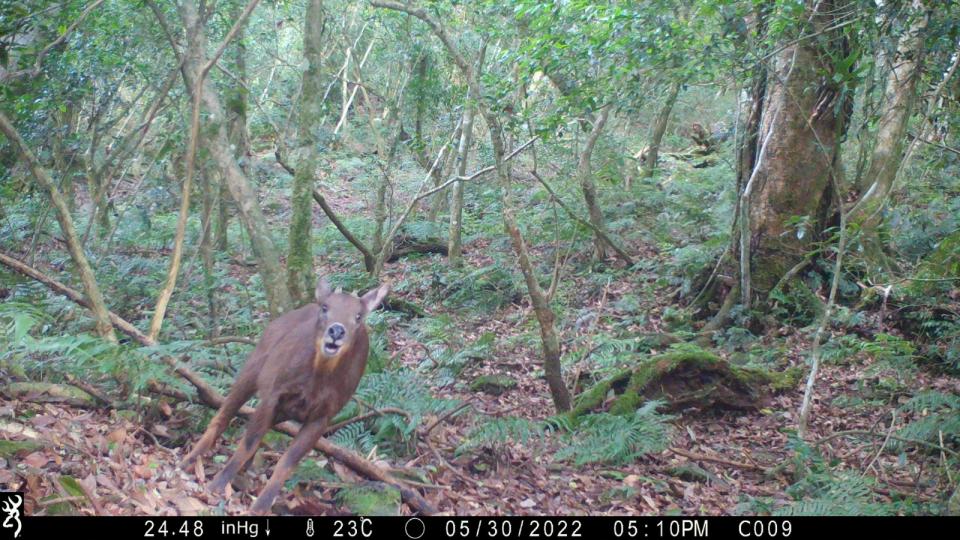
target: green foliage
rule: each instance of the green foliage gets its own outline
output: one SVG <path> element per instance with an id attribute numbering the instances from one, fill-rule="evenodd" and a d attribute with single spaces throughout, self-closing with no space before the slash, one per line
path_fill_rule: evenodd
<path id="1" fill-rule="evenodd" d="M 785 507 L 777 509 L 773 515 L 784 516 L 875 516 L 892 515 L 895 509 L 878 501 L 871 489 L 870 481 L 859 475 L 845 472 L 834 475 L 810 475 L 801 483 L 795 484 L 792 489 L 794 495 L 803 498 Z"/>
<path id="2" fill-rule="evenodd" d="M 907 439 L 925 441 L 938 444 L 952 444 L 955 449 L 960 443 L 960 397 L 954 394 L 947 394 L 933 390 L 927 390 L 918 393 L 897 409 L 902 412 L 911 414 L 913 420 L 898 431 L 899 436 Z M 893 448 L 901 448 L 911 443 L 901 441 L 892 441 Z"/>
<path id="3" fill-rule="evenodd" d="M 368 454 L 375 446 L 374 436 L 363 423 L 357 422 L 345 426 L 337 431 L 331 438 L 331 442 L 337 445 L 354 451 L 362 455 Z"/>
<path id="4" fill-rule="evenodd" d="M 519 444 L 525 446 L 529 446 L 542 443 L 549 430 L 549 426 L 546 422 L 532 420 L 520 417 L 507 416 L 498 418 L 490 418 L 480 423 L 462 440 L 456 452 L 460 454 L 478 448 L 498 448 L 508 444 Z"/>
<path id="5" fill-rule="evenodd" d="M 794 450 L 793 464 L 796 482 L 786 489 L 795 502 L 776 509 L 774 514 L 787 516 L 804 515 L 891 515 L 895 509 L 890 505 L 879 502 L 879 497 L 871 490 L 873 479 L 846 471 L 835 472 L 817 450 L 798 439 L 791 437 L 791 445 Z"/>
<path id="6" fill-rule="evenodd" d="M 440 277 L 439 284 L 442 288 L 438 292 L 437 297 L 443 299 L 443 303 L 450 307 L 461 307 L 483 312 L 487 312 L 499 309 L 514 302 L 525 293 L 524 286 L 518 273 L 512 271 L 512 267 L 502 264 L 493 264 L 479 268 L 463 270 L 463 273 L 451 272 L 452 275 Z"/>
<path id="7" fill-rule="evenodd" d="M 408 416 L 390 412 L 347 425 L 336 432 L 333 439 L 364 453 L 368 452 L 376 445 L 385 445 L 399 452 L 401 444 L 410 443 L 415 431 L 426 415 L 440 415 L 457 406 L 457 401 L 432 396 L 417 373 L 408 371 L 386 371 L 378 373 L 369 373 L 362 378 L 354 399 L 333 419 L 332 424 L 364 413 L 367 407 L 377 410 L 392 408 L 406 411 Z"/>
<path id="8" fill-rule="evenodd" d="M 578 466 L 590 463 L 598 463 L 616 465 L 626 464 L 646 454 L 662 452 L 669 445 L 671 429 L 666 422 L 671 418 L 656 411 L 663 403 L 655 401 L 650 401 L 639 407 L 632 414 L 622 415 L 604 413 L 584 415 L 580 418 L 575 431 L 565 434 L 562 441 L 567 444 L 557 452 L 555 457 L 559 460 L 571 460 Z"/>
<path id="9" fill-rule="evenodd" d="M 656 412 L 663 403 L 651 401 L 636 409 L 632 414 L 616 415 L 605 413 L 582 415 L 574 425 L 566 416 L 557 416 L 541 421 L 537 421 L 516 417 L 491 418 L 481 423 L 468 434 L 457 449 L 458 454 L 480 448 L 500 448 L 507 445 L 542 448 L 552 440 L 561 447 L 552 456 L 559 461 L 571 461 L 580 466 L 591 463 L 618 465 L 629 463 L 644 455 L 663 451 L 669 445 L 671 429 L 667 422 L 672 418 Z"/>
<path id="10" fill-rule="evenodd" d="M 449 314 L 442 314 L 435 317 L 419 319 L 413 330 L 426 348 L 423 367 L 431 366 L 436 383 L 441 386 L 455 382 L 465 368 L 475 362 L 493 357 L 496 340 L 494 334 L 490 332 L 483 333 L 476 339 L 464 344 L 462 335 L 453 331 L 457 328 L 455 322 Z"/>

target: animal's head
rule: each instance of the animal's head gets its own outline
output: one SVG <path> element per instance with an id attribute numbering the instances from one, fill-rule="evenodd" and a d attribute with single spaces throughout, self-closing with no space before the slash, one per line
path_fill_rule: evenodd
<path id="1" fill-rule="evenodd" d="M 379 306 L 388 293 L 389 288 L 388 284 L 383 284 L 361 296 L 343 293 L 338 289 L 334 292 L 325 277 L 321 277 L 316 288 L 316 300 L 320 308 L 316 326 L 316 347 L 322 357 L 333 358 L 345 352 L 350 348 L 357 336 L 364 332 L 365 319 L 370 312 Z"/>

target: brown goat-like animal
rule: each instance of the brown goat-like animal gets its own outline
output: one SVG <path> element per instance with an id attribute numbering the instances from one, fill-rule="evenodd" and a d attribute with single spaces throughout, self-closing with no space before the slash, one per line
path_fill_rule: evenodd
<path id="1" fill-rule="evenodd" d="M 365 317 L 382 302 L 389 288 L 384 284 L 360 297 L 332 290 L 326 279 L 321 277 L 316 289 L 316 301 L 279 317 L 268 325 L 260 341 L 249 357 L 223 404 L 194 448 L 183 460 L 186 467 L 211 448 L 244 403 L 256 392 L 260 402 L 236 451 L 209 486 L 211 492 L 221 492 L 252 458 L 262 437 L 273 425 L 289 419 L 300 421 L 302 426 L 251 509 L 257 513 L 266 512 L 297 464 L 323 434 L 329 421 L 346 403 L 354 393 L 366 366 L 369 348 Z"/>

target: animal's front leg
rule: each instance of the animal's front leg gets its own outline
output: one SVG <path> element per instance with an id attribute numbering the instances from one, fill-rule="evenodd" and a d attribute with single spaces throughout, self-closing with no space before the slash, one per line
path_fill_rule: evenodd
<path id="1" fill-rule="evenodd" d="M 305 424 L 296 435 L 288 449 L 279 461 L 270 479 L 261 492 L 252 507 L 253 513 L 264 513 L 268 511 L 283 485 L 300 461 L 322 435 L 326 427 L 326 418 L 313 420 Z"/>
<path id="2" fill-rule="evenodd" d="M 193 463 L 204 453 L 212 447 L 245 402 L 255 393 L 256 375 L 255 370 L 245 368 L 230 391 L 221 407 L 213 418 L 202 436 L 193 449 L 183 460 L 182 465 L 185 467 Z"/>
<path id="3" fill-rule="evenodd" d="M 209 490 L 213 492 L 221 492 L 254 454 L 260 441 L 273 424 L 277 402 L 276 398 L 264 401 L 258 406 L 236 451 L 221 471 L 216 476 L 209 486 Z"/>

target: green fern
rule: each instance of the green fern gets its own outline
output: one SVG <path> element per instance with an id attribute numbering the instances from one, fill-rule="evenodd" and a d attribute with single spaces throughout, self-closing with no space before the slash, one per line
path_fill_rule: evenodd
<path id="1" fill-rule="evenodd" d="M 895 511 L 891 505 L 878 503 L 867 480 L 859 475 L 845 472 L 833 476 L 822 474 L 811 475 L 806 480 L 807 487 L 815 489 L 815 496 L 804 498 L 775 511 L 776 516 L 806 516 L 810 515 L 845 516 L 877 516 L 890 515 Z"/>
<path id="2" fill-rule="evenodd" d="M 655 412 L 662 403 L 653 401 L 639 408 L 630 416 L 617 416 L 604 413 L 583 416 L 575 423 L 565 416 L 556 416 L 540 421 L 517 417 L 494 418 L 482 423 L 472 430 L 457 449 L 458 454 L 479 448 L 500 448 L 508 444 L 518 444 L 529 447 L 543 445 L 549 437 L 555 437 L 563 446 L 555 455 L 556 460 L 573 460 L 578 466 L 590 463 L 623 464 L 649 453 L 662 452 L 669 443 L 671 429 L 666 423 L 671 417 Z"/>
<path id="3" fill-rule="evenodd" d="M 919 413 L 919 418 L 909 423 L 898 431 L 898 435 L 906 439 L 918 440 L 939 443 L 941 434 L 945 443 L 960 443 L 960 396 L 930 390 L 921 392 L 902 405 L 899 410 L 903 412 Z M 896 446 L 901 446 L 909 443 L 895 440 Z"/>
<path id="4" fill-rule="evenodd" d="M 337 431 L 332 437 L 332 442 L 337 445 L 354 451 L 361 454 L 367 454 L 374 448 L 375 444 L 373 435 L 362 422 L 356 422 L 347 425 Z"/>
<path id="5" fill-rule="evenodd" d="M 362 378 L 354 399 L 330 423 L 336 423 L 366 412 L 360 403 L 378 410 L 393 408 L 404 410 L 408 414 L 387 413 L 345 426 L 339 433 L 348 427 L 352 430 L 363 429 L 370 437 L 371 443 L 408 443 L 425 416 L 442 414 L 457 406 L 459 401 L 433 397 L 423 384 L 423 380 L 417 373 L 409 371 L 388 371 L 368 374 Z"/>
<path id="6" fill-rule="evenodd" d="M 574 431 L 564 436 L 564 441 L 567 445 L 556 453 L 557 460 L 572 460 L 579 466 L 590 463 L 601 463 L 615 465 L 628 463 L 646 454 L 662 452 L 669 445 L 671 429 L 667 422 L 671 417 L 658 413 L 656 409 L 663 404 L 652 400 L 634 411 L 634 415 L 613 415 L 606 413 L 584 415 Z"/>
<path id="7" fill-rule="evenodd" d="M 507 416 L 508 417 L 492 418 L 483 422 L 469 432 L 457 450 L 457 454 L 461 454 L 477 448 L 491 448 L 498 449 L 509 443 L 519 443 L 523 445 L 529 445 L 541 443 L 549 431 L 546 423 L 519 417 Z"/>

